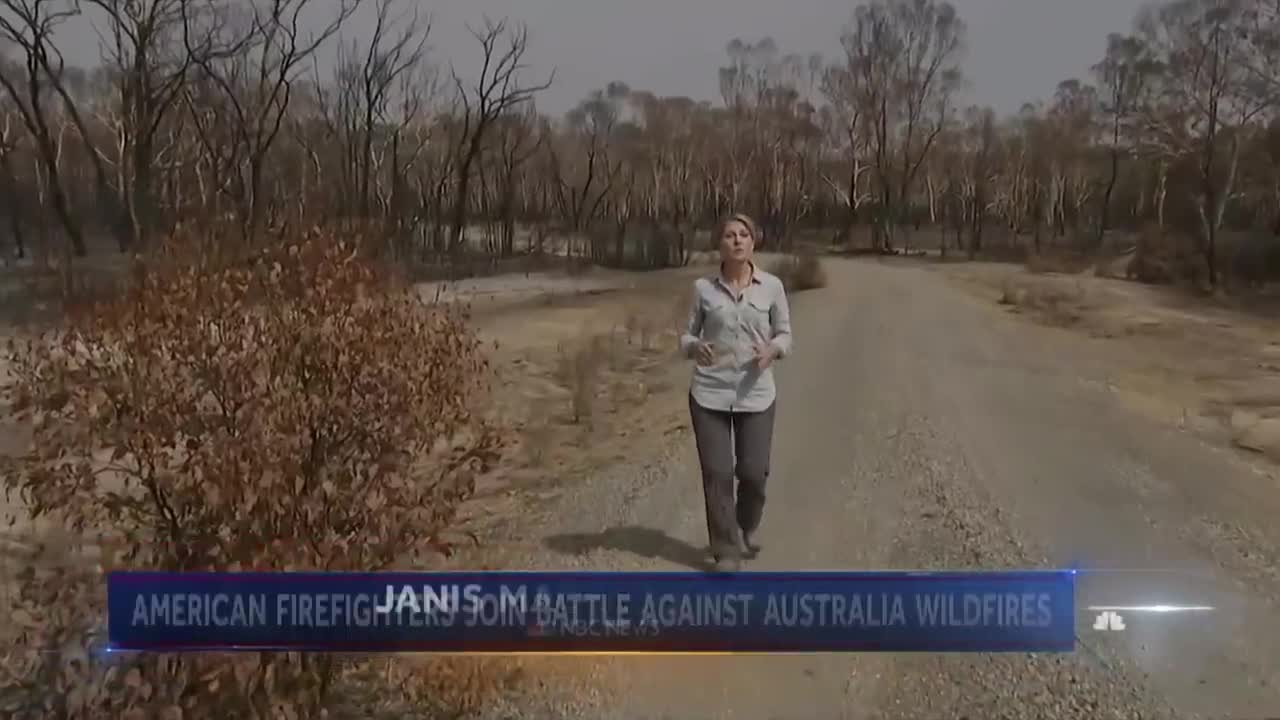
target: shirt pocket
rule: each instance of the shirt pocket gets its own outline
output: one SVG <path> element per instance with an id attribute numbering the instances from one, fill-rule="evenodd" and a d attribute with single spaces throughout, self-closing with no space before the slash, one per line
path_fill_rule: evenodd
<path id="1" fill-rule="evenodd" d="M 705 299 L 705 310 L 708 324 L 713 332 L 719 333 L 732 328 L 736 325 L 737 315 L 737 306 L 731 299 L 713 295 Z"/>
<path id="2" fill-rule="evenodd" d="M 772 325 L 770 316 L 773 304 L 771 300 L 765 298 L 749 297 L 745 309 L 745 319 L 749 325 L 763 337 L 767 338 L 771 336 L 772 330 Z"/>

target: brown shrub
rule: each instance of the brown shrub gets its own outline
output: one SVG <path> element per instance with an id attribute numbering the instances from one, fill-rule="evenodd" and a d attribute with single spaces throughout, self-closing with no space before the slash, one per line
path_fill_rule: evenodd
<path id="1" fill-rule="evenodd" d="M 6 390 L 14 415 L 33 424 L 32 450 L 9 463 L 4 479 L 7 492 L 18 495 L 34 520 L 51 519 L 85 537 L 73 551 L 88 553 L 96 533 L 109 550 L 100 565 L 173 570 L 300 569 L 378 571 L 425 550 L 448 551 L 445 534 L 480 470 L 496 459 L 500 446 L 496 429 L 472 413 L 482 395 L 485 360 L 462 312 L 449 306 L 426 306 L 415 296 L 390 289 L 348 242 L 310 232 L 277 253 L 250 263 L 160 263 L 139 274 L 124 297 L 90 307 L 61 330 L 9 348 L 14 381 Z M 84 640 L 96 634 L 104 603 L 98 572 L 42 568 L 34 560 L 25 568 L 17 611 L 26 618 L 0 678 L 0 705 L 27 717 L 315 717 L 343 663 L 334 656 L 258 653 L 233 656 L 139 656 L 103 664 L 84 658 Z M 37 690 L 52 707 L 33 704 Z"/>
<path id="2" fill-rule="evenodd" d="M 1026 295 L 1026 290 L 1018 285 L 1010 278 L 1005 278 L 1002 284 L 1002 293 L 998 302 L 1003 305 L 1018 306 L 1024 302 Z"/>
<path id="3" fill-rule="evenodd" d="M 1186 284 L 1196 286 L 1204 285 L 1208 280 L 1205 263 L 1195 241 L 1191 236 L 1173 229 L 1164 229 L 1149 223 L 1138 235 L 1134 254 L 1125 272 L 1127 279 L 1154 284 Z"/>
<path id="4" fill-rule="evenodd" d="M 1223 272 L 1232 286 L 1243 289 L 1260 289 L 1271 283 L 1280 282 L 1280 238 L 1269 233 L 1250 232 L 1224 234 L 1221 238 L 1222 263 Z"/>
<path id="5" fill-rule="evenodd" d="M 807 251 L 790 255 L 779 260 L 770 268 L 770 272 L 780 278 L 788 292 L 798 292 L 826 287 L 828 279 L 820 257 L 815 253 Z"/>
<path id="6" fill-rule="evenodd" d="M 1055 288 L 1037 288 L 1030 293 L 1027 305 L 1036 311 L 1043 322 L 1053 325 L 1073 325 L 1082 318 L 1083 291 L 1078 287 L 1073 289 Z"/>

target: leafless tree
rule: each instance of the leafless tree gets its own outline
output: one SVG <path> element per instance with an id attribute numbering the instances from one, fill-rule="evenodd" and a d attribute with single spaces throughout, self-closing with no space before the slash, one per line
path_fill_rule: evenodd
<path id="1" fill-rule="evenodd" d="M 596 91 L 567 114 L 562 140 L 568 140 L 567 146 L 557 150 L 555 143 L 548 145 L 550 168 L 554 178 L 555 196 L 566 230 L 574 236 L 599 217 L 622 165 L 611 154 L 611 145 L 622 102 L 629 93 L 629 88 L 619 83 L 612 83 L 607 89 Z"/>
<path id="2" fill-rule="evenodd" d="M 92 137 L 84 138 L 97 154 L 115 165 L 117 203 L 124 211 L 119 232 L 122 248 L 136 241 L 146 241 L 159 222 L 157 202 L 157 165 L 172 148 L 158 146 L 165 122 L 172 116 L 194 61 L 205 48 L 182 43 L 187 0 L 86 0 L 86 5 L 100 11 L 105 17 L 103 61 L 112 78 L 114 100 L 107 110 L 111 117 L 107 119 L 116 140 L 115 152 L 109 153 L 97 148 Z"/>
<path id="3" fill-rule="evenodd" d="M 63 110 L 72 111 L 74 107 L 61 83 L 64 76 L 65 61 L 53 42 L 53 35 L 57 28 L 78 13 L 57 0 L 3 0 L 0 4 L 0 40 L 20 51 L 20 61 L 0 67 L 0 82 L 34 142 L 44 186 L 75 255 L 83 257 L 87 252 L 83 227 L 71 209 L 60 161 L 62 156 L 64 137 L 57 125 L 51 105 L 61 103 Z"/>
<path id="4" fill-rule="evenodd" d="M 484 142 L 496 120 L 550 86 L 554 79 L 554 72 L 543 84 L 525 85 L 520 75 L 526 70 L 525 57 L 528 47 L 527 27 L 519 26 L 509 29 L 506 20 L 496 22 L 486 19 L 482 30 L 469 30 L 481 47 L 482 63 L 477 79 L 471 84 L 465 83 L 455 70 L 453 79 L 461 112 L 455 155 L 455 182 L 451 237 L 447 250 L 452 254 L 461 249 L 464 242 L 472 171 L 484 147 Z"/>
<path id="5" fill-rule="evenodd" d="M 388 126 L 402 122 L 408 118 L 393 118 L 392 96 L 401 77 L 411 72 L 421 60 L 430 32 L 430 24 L 422 25 L 416 11 L 409 17 L 393 18 L 390 13 L 394 0 L 379 0 L 375 26 L 358 72 L 358 98 L 360 151 L 355 167 L 358 185 L 356 189 L 360 213 L 367 218 L 371 213 L 374 146 L 378 126 Z"/>
<path id="6" fill-rule="evenodd" d="M 23 203 L 21 188 L 16 169 L 15 155 L 19 152 L 20 140 L 14 126 L 14 114 L 5 111 L 0 129 L 0 187 L 8 209 L 9 228 L 13 243 L 13 253 L 18 260 L 27 256 L 27 244 L 25 238 Z"/>
<path id="7" fill-rule="evenodd" d="M 879 242 L 885 250 L 890 248 L 894 226 L 903 221 L 915 180 L 938 135 L 943 131 L 952 112 L 952 98 L 961 81 L 960 55 L 964 47 L 966 27 L 952 5 L 934 0 L 875 0 L 858 8 L 842 39 L 848 68 L 857 75 L 862 105 L 869 114 L 875 171 L 880 199 Z"/>
<path id="8" fill-rule="evenodd" d="M 1113 34 L 1108 37 L 1105 58 L 1093 68 L 1102 90 L 1102 112 L 1106 117 L 1108 126 L 1106 144 L 1108 167 L 1102 195 L 1100 199 L 1096 244 L 1102 245 L 1109 226 L 1109 218 L 1112 200 L 1119 177 L 1122 158 L 1133 153 L 1134 117 L 1139 107 L 1145 100 L 1145 93 L 1157 65 L 1142 40 L 1135 36 Z"/>
<path id="9" fill-rule="evenodd" d="M 484 226 L 489 260 L 547 248 L 543 239 L 560 232 L 575 256 L 585 238 L 597 263 L 684 263 L 697 229 L 732 208 L 758 217 L 768 244 L 784 249 L 807 232 L 851 238 L 865 230 L 879 251 L 928 238 L 906 228 L 940 227 L 943 247 L 965 247 L 977 255 L 1029 240 L 1032 250 L 1091 252 L 1148 224 L 1169 234 L 1192 232 L 1215 279 L 1221 273 L 1219 232 L 1280 228 L 1280 150 L 1276 76 L 1280 75 L 1280 18 L 1275 0 L 1167 0 L 1142 16 L 1133 35 L 1112 35 L 1088 82 L 1066 79 L 1010 117 L 954 110 L 966 26 L 944 0 L 864 0 L 842 35 L 844 54 L 833 63 L 764 38 L 730 40 L 719 75 L 721 98 L 703 103 L 612 83 L 557 120 L 538 112 L 537 95 L 552 82 L 532 82 L 527 32 L 504 20 L 473 30 L 478 56 L 438 76 L 424 51 L 432 26 L 395 0 L 378 0 L 370 34 L 339 45 L 334 69 L 319 48 L 337 34 L 354 7 L 348 0 L 331 14 L 308 0 L 80 0 L 0 0 L 0 36 L 10 53 L 0 69 L 0 187 L 15 252 L 39 254 L 65 246 L 83 254 L 89 237 L 112 233 L 122 248 L 166 234 L 179 221 L 213 238 L 224 224 L 245 241 L 268 241 L 283 223 L 353 222 L 370 231 L 401 262 L 458 259 L 470 220 Z M 49 38 L 80 7 L 97 20 L 103 47 L 99 66 L 65 65 Z M 301 31 L 323 16 L 314 36 Z"/>
<path id="10" fill-rule="evenodd" d="M 1182 107 L 1187 114 L 1170 117 L 1162 121 L 1187 123 L 1186 132 L 1168 133 L 1192 140 L 1198 159 L 1199 184 L 1196 201 L 1201 243 L 1210 285 L 1218 283 L 1218 235 L 1228 203 L 1234 193 L 1245 127 L 1277 104 L 1279 87 L 1259 75 L 1245 60 L 1250 57 L 1240 39 L 1248 35 L 1251 17 L 1249 0 L 1177 0 L 1144 15 L 1141 24 L 1144 35 L 1163 60 L 1164 71 L 1161 88 L 1168 106 Z"/>
<path id="11" fill-rule="evenodd" d="M 305 64 L 322 44 L 336 34 L 345 20 L 353 13 L 360 0 L 343 0 L 320 31 L 304 38 L 301 25 L 312 0 L 269 0 L 264 7 L 253 4 L 245 7 L 239 23 L 221 23 L 215 31 L 201 30 L 194 22 L 199 16 L 184 4 L 184 42 L 195 68 L 199 91 L 186 93 L 186 104 L 219 191 L 232 198 L 242 240 L 252 244 L 262 227 L 268 199 L 262 196 L 270 152 L 283 127 L 296 81 Z M 216 5 L 202 8 L 216 12 Z"/>
<path id="12" fill-rule="evenodd" d="M 825 172 L 823 178 L 846 209 L 843 236 L 848 243 L 852 238 L 853 230 L 859 219 L 860 208 L 871 196 L 863 189 L 863 178 L 869 167 L 864 161 L 870 134 L 868 124 L 869 110 L 864 103 L 866 96 L 864 89 L 859 85 L 863 77 L 856 67 L 846 66 L 832 66 L 826 71 L 823 81 L 823 91 L 828 104 L 827 120 L 829 137 L 834 151 L 841 157 L 844 168 L 842 181 L 838 182 Z"/>
<path id="13" fill-rule="evenodd" d="M 521 170 L 542 150 L 548 134 L 539 131 L 535 106 L 530 102 L 522 115 L 510 114 L 504 118 L 506 122 L 500 123 L 499 146 L 500 180 L 498 218 L 500 225 L 500 251 L 503 256 L 509 256 L 515 253 L 516 212 Z"/>

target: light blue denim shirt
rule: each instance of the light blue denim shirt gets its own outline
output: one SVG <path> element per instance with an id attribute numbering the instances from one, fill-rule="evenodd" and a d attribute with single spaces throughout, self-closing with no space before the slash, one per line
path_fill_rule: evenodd
<path id="1" fill-rule="evenodd" d="M 726 411 L 755 412 L 768 409 L 777 396 L 772 366 L 761 371 L 754 363 L 755 345 L 762 342 L 770 343 L 778 350 L 777 359 L 788 356 L 792 347 L 791 321 L 788 302 L 782 281 L 774 275 L 757 268 L 753 264 L 752 280 L 739 297 L 719 273 L 696 279 L 686 330 L 680 340 L 681 353 L 691 359 L 699 342 L 711 342 L 718 361 L 709 367 L 695 365 L 690 391 L 696 403 L 708 409 Z"/>

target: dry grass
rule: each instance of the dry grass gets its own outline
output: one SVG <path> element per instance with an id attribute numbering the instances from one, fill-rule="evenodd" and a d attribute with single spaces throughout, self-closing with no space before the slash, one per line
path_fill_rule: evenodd
<path id="1" fill-rule="evenodd" d="M 545 467 L 553 449 L 556 436 L 554 430 L 554 426 L 549 423 L 539 422 L 523 429 L 523 446 L 528 464 L 533 467 Z"/>
<path id="2" fill-rule="evenodd" d="M 518 658 L 483 657 L 440 657 L 436 658 L 390 657 L 352 667 L 338 682 L 338 701 L 326 711 L 327 716 L 336 720 L 375 718 L 379 720 L 398 720 L 409 718 L 470 717 L 481 711 L 497 698 L 519 693 L 527 672 Z"/>
<path id="3" fill-rule="evenodd" d="M 1032 253 L 1027 258 L 1025 264 L 1028 271 L 1034 274 L 1077 274 L 1083 272 L 1096 263 L 1093 257 L 1078 253 L 1046 253 L 1036 254 Z"/>
<path id="4" fill-rule="evenodd" d="M 1127 407 L 1144 416 L 1189 431 L 1215 444 L 1231 445 L 1280 462 L 1280 375 L 1280 343 L 1276 343 L 1276 319 L 1230 307 L 1212 305 L 1174 288 L 1159 288 L 1133 282 L 1090 276 L 1063 277 L 1007 271 L 968 275 L 975 289 L 1033 322 L 1070 329 L 1110 343 L 1097 346 L 1099 352 L 1114 352 L 1117 370 L 1108 378 L 1116 397 Z M 1104 264 L 1112 273 L 1134 256 L 1121 256 Z"/>
<path id="5" fill-rule="evenodd" d="M 627 308 L 621 330 L 627 346 L 637 346 L 641 351 L 646 352 L 652 351 L 666 332 L 661 321 L 654 312 L 648 310 L 642 306 L 634 305 Z"/>
<path id="6" fill-rule="evenodd" d="M 1080 283 L 1061 284 L 1021 283 L 1012 277 L 1005 278 L 999 303 L 1010 307 L 1017 311 L 1026 311 L 1031 313 L 1040 321 L 1048 325 L 1063 326 L 1073 325 L 1080 321 L 1084 314 L 1086 295 L 1084 288 Z"/>
<path id="7" fill-rule="evenodd" d="M 527 488 L 539 498 L 548 497 L 580 475 L 636 449 L 635 438 L 617 439 L 648 423 L 640 417 L 648 413 L 654 397 L 673 385 L 667 374 L 683 370 L 675 361 L 676 335 L 688 310 L 687 299 L 696 272 L 678 272 L 646 274 L 642 286 L 593 295 L 576 294 L 549 305 L 535 299 L 483 317 L 483 334 L 501 341 L 495 367 L 495 405 L 489 410 L 518 431 L 519 467 L 509 468 L 505 482 L 512 487 Z"/>
<path id="8" fill-rule="evenodd" d="M 456 657 L 432 659 L 424 662 L 400 663 L 398 667 L 389 664 L 387 681 L 403 693 L 410 707 L 429 716 L 433 713 L 454 713 L 463 716 L 480 711 L 494 695 L 511 690 L 514 683 L 520 679 L 521 672 L 516 662 L 508 658 L 477 657 L 473 658 Z"/>
<path id="9" fill-rule="evenodd" d="M 568 345 L 561 345 L 557 351 L 558 358 L 556 372 L 557 379 L 569 392 L 572 422 L 576 424 L 590 422 L 596 410 L 596 400 L 601 381 L 602 370 L 610 360 L 612 354 L 609 339 L 597 336 Z"/>
<path id="10" fill-rule="evenodd" d="M 598 333 L 585 330 L 581 336 L 559 344 L 556 352 L 555 379 L 569 394 L 571 423 L 590 426 L 605 408 L 603 404 L 633 401 L 633 388 L 641 387 L 640 395 L 644 397 L 643 384 L 637 385 L 636 377 L 643 372 L 647 360 L 660 352 L 660 346 L 668 343 L 676 332 L 676 328 L 665 328 L 659 313 L 645 312 L 642 307 L 630 306 L 624 310 L 622 322 L 606 332 Z"/>

